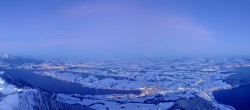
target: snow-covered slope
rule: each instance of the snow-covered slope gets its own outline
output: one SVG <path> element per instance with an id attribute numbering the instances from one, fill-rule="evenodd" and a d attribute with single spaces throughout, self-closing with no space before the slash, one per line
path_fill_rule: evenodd
<path id="1" fill-rule="evenodd" d="M 218 103 L 213 97 L 212 92 L 223 89 L 229 89 L 233 87 L 224 81 L 224 79 L 236 73 L 224 73 L 238 67 L 246 66 L 250 65 L 250 61 L 241 58 L 235 59 L 216 59 L 194 58 L 169 58 L 163 59 L 159 58 L 137 59 L 91 60 L 76 61 L 47 59 L 38 60 L 36 59 L 26 59 L 19 58 L 0 61 L 0 69 L 8 71 L 13 70 L 20 75 L 18 72 L 23 70 L 32 71 L 32 75 L 38 75 L 41 77 L 47 77 L 58 81 L 74 83 L 80 85 L 80 88 L 84 87 L 101 90 L 127 91 L 131 90 L 142 91 L 138 94 L 128 93 L 130 94 L 95 94 L 93 95 L 57 93 L 49 93 L 38 87 L 34 86 L 25 85 L 21 87 L 4 77 L 0 81 L 0 110 L 53 110 L 86 110 L 90 109 L 105 110 L 115 110 L 119 109 L 126 110 L 143 109 L 141 110 L 184 109 L 191 108 L 194 110 L 200 110 L 197 108 L 207 107 L 208 110 L 220 109 L 225 110 L 234 110 L 232 107 Z M 199 106 L 194 103 L 195 101 L 199 101 Z M 0 76 L 4 73 L 0 72 Z"/>
<path id="2" fill-rule="evenodd" d="M 90 109 L 83 105 L 77 104 L 72 105 L 72 104 L 65 103 L 55 100 L 57 98 L 53 98 L 51 94 L 34 89 L 28 88 L 19 89 L 13 85 L 6 83 L 1 77 L 0 80 L 0 110 L 86 110 Z"/>

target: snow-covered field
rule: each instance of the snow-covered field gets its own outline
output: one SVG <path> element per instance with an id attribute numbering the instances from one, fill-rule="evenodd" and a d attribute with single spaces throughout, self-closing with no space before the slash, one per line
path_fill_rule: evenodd
<path id="1" fill-rule="evenodd" d="M 73 105 L 80 105 L 86 107 L 85 109 L 110 110 L 116 110 L 120 109 L 129 110 L 135 109 L 148 110 L 183 109 L 181 104 L 186 103 L 185 100 L 191 100 L 197 98 L 203 98 L 207 105 L 213 109 L 233 109 L 232 107 L 220 104 L 215 100 L 212 94 L 213 91 L 232 88 L 233 87 L 222 80 L 236 73 L 229 73 L 225 74 L 223 73 L 234 69 L 235 68 L 250 65 L 249 61 L 242 58 L 228 59 L 224 58 L 220 59 L 192 58 L 143 58 L 131 59 L 125 58 L 127 59 L 91 60 L 74 61 L 68 60 L 59 60 L 43 59 L 40 63 L 26 62 L 18 64 L 20 65 L 10 66 L 12 64 L 7 61 L 0 61 L 0 67 L 15 69 L 20 69 L 33 70 L 35 74 L 52 77 L 58 80 L 67 81 L 81 84 L 83 87 L 87 87 L 99 89 L 130 90 L 139 90 L 143 92 L 137 95 L 133 94 L 90 95 L 64 94 L 51 94 L 50 98 L 58 103 Z M 40 91 L 35 88 L 17 88 L 15 85 L 6 83 L 3 79 L 0 79 L 0 92 L 1 96 L 0 109 L 15 110 L 21 107 L 20 105 L 25 105 L 25 103 L 19 101 L 24 101 L 23 97 L 31 97 L 32 100 L 38 100 L 29 94 L 34 94 Z M 27 105 L 33 106 L 36 104 L 31 104 L 30 100 Z M 0 76 L 4 74 L 4 72 L 0 72 Z M 31 106 L 29 109 L 33 109 Z"/>

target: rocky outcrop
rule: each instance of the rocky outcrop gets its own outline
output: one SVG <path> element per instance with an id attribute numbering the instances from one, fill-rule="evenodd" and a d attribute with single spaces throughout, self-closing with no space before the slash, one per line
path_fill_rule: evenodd
<path id="1" fill-rule="evenodd" d="M 57 101 L 51 94 L 38 91 L 30 91 L 32 92 L 28 92 L 18 93 L 19 101 L 19 105 L 18 110 L 91 110 L 91 109 L 79 104 L 69 104 Z"/>

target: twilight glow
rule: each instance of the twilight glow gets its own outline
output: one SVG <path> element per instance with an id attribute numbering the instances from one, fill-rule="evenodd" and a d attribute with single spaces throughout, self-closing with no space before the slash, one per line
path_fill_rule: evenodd
<path id="1" fill-rule="evenodd" d="M 47 55 L 76 56 L 123 55 L 128 56 L 132 55 L 147 56 L 155 55 L 158 56 L 169 56 L 210 55 L 214 56 L 221 55 L 233 56 L 236 55 L 245 56 L 250 55 L 249 46 L 250 36 L 250 20 L 249 7 L 250 1 L 246 0 L 237 1 L 229 0 L 214 0 L 206 1 L 190 0 L 186 1 L 172 0 L 109 0 L 105 1 L 97 0 L 76 0 L 72 1 L 68 0 L 48 0 L 34 1 L 30 0 L 18 1 L 6 1 L 0 1 L 0 52 L 14 53 L 22 55 L 36 55 L 41 56 Z"/>

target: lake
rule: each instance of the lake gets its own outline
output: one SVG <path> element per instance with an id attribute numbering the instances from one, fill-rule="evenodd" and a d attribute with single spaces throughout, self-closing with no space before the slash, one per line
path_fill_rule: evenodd
<path id="1" fill-rule="evenodd" d="M 124 90 L 104 89 L 98 89 L 86 87 L 83 87 L 81 84 L 59 80 L 46 76 L 41 76 L 43 75 L 36 74 L 29 70 L 25 70 L 5 69 L 0 69 L 0 71 L 4 71 L 5 72 L 2 77 L 9 83 L 15 84 L 17 86 L 22 87 L 26 86 L 39 88 L 39 89 L 52 93 L 58 93 L 71 94 L 90 95 L 99 95 L 118 94 L 139 94 L 142 92 L 138 90 Z"/>
<path id="2" fill-rule="evenodd" d="M 241 86 L 231 89 L 225 90 L 221 90 L 213 92 L 215 99 L 216 100 L 220 103 L 232 106 L 238 110 L 249 110 L 250 108 L 250 83 L 249 85 L 250 77 L 250 67 L 240 67 L 242 68 L 238 68 L 232 71 L 233 72 L 238 73 L 230 77 L 228 82 L 236 82 Z M 226 81 L 227 83 L 227 80 Z"/>

